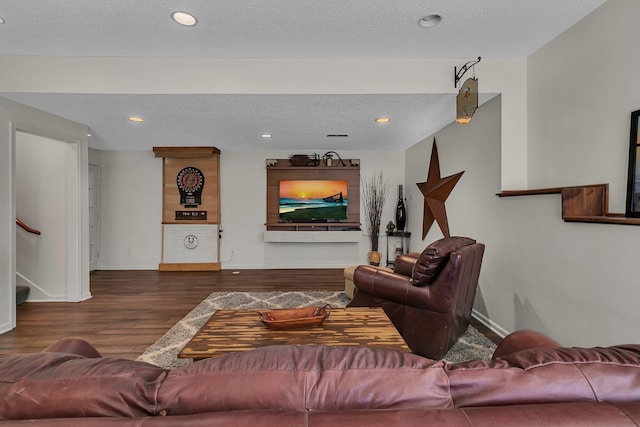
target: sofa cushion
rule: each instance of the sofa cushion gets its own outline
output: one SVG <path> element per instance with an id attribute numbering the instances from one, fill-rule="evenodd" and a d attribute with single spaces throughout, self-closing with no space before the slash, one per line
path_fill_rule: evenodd
<path id="1" fill-rule="evenodd" d="M 80 417 L 135 417 L 155 414 L 156 393 L 162 380 L 166 374 L 166 370 L 144 363 L 122 359 L 98 358 L 88 358 L 78 355 L 53 352 L 45 352 L 25 355 L 0 355 L 0 419 L 22 419 Z"/>
<path id="2" fill-rule="evenodd" d="M 431 244 L 421 253 L 413 267 L 411 283 L 415 286 L 426 286 L 432 283 L 437 277 L 440 272 L 444 267 L 449 258 L 450 253 L 462 247 L 476 243 L 474 239 L 463 237 L 450 237 L 441 239 Z"/>

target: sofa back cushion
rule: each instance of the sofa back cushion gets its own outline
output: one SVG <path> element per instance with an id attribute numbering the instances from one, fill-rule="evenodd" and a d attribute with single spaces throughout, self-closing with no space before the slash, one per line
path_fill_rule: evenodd
<path id="1" fill-rule="evenodd" d="M 314 345 L 302 346 L 286 345 L 265 347 L 250 351 L 234 353 L 197 362 L 170 372 L 158 393 L 159 410 L 169 415 L 222 411 L 270 409 L 324 411 L 374 409 L 401 409 L 409 407 L 432 408 L 452 408 L 448 382 L 441 363 L 407 353 L 362 347 L 345 347 Z"/>
<path id="2" fill-rule="evenodd" d="M 451 395 L 457 407 L 494 406 L 540 403 L 577 402 L 640 402 L 640 345 L 625 345 L 605 348 L 554 348 L 540 347 L 519 351 L 492 361 L 473 361 L 450 365 L 446 367 L 451 386 Z"/>
<path id="3" fill-rule="evenodd" d="M 136 417 L 155 414 L 155 396 L 162 380 L 166 374 L 166 370 L 144 363 L 121 359 L 86 358 L 79 355 L 49 352 L 24 355 L 0 355 L 0 419 L 25 419 L 79 417 Z"/>
<path id="4" fill-rule="evenodd" d="M 454 251 L 462 247 L 476 243 L 476 240 L 465 237 L 448 237 L 436 241 L 431 244 L 421 253 L 413 267 L 411 284 L 420 287 L 429 285 L 434 282 L 440 272 L 444 267 L 449 258 L 449 255 Z"/>

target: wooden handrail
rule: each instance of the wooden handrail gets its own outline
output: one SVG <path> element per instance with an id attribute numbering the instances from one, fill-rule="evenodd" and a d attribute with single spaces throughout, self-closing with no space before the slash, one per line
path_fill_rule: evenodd
<path id="1" fill-rule="evenodd" d="M 16 224 L 22 228 L 26 231 L 33 234 L 40 235 L 41 235 L 41 231 L 34 229 L 30 227 L 20 220 L 21 219 L 16 218 Z"/>

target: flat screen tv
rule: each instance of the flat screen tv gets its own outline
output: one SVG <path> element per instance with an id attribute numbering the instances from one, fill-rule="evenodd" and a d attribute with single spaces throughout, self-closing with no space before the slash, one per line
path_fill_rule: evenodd
<path id="1" fill-rule="evenodd" d="M 347 189 L 349 183 L 345 180 L 280 180 L 279 185 L 279 220 L 290 222 L 336 222 L 347 219 L 348 194 Z"/>

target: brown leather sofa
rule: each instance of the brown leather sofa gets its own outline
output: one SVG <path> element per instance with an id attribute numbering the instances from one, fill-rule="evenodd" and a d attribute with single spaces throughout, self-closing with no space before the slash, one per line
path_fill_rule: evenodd
<path id="1" fill-rule="evenodd" d="M 485 245 L 466 237 L 447 237 L 432 243 L 421 253 L 412 253 L 398 256 L 392 272 L 365 265 L 358 266 L 353 273 L 353 280 L 356 290 L 355 296 L 348 306 L 373 306 L 382 307 L 385 312 L 413 352 L 432 359 L 442 359 L 468 327 L 474 302 Z"/>
<path id="2" fill-rule="evenodd" d="M 447 364 L 408 353 L 366 348 L 311 346 L 273 346 L 200 361 L 172 371 L 167 371 L 142 362 L 103 358 L 86 342 L 66 340 L 41 353 L 20 355 L 0 355 L 0 425 L 87 426 L 323 426 L 347 425 L 362 426 L 541 426 L 636 426 L 640 424 L 640 345 L 628 345 L 605 348 L 563 348 L 551 339 L 532 331 L 519 331 L 507 337 L 497 348 L 493 360 Z"/>

